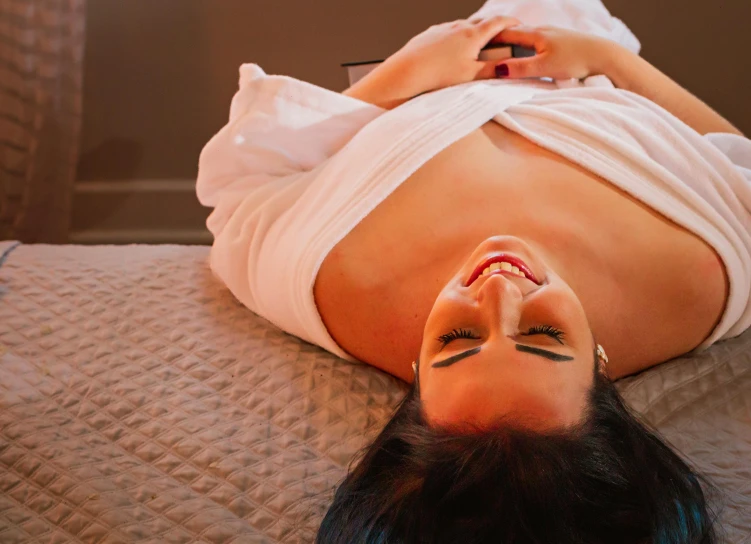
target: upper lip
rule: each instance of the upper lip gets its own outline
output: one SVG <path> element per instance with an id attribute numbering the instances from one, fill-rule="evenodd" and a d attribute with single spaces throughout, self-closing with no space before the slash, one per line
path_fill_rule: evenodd
<path id="1" fill-rule="evenodd" d="M 498 253 L 485 259 L 478 265 L 470 276 L 465 286 L 469 286 L 482 274 L 483 270 L 492 264 L 498 262 L 507 262 L 513 266 L 516 266 L 529 280 L 538 285 L 540 285 L 540 283 L 526 263 L 516 256 L 505 253 Z"/>

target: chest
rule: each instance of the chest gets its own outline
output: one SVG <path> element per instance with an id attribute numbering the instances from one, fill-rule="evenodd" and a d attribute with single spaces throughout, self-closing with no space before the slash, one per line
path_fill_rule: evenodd
<path id="1" fill-rule="evenodd" d="M 717 255 L 703 241 L 595 175 L 491 122 L 439 153 L 417 171 L 339 243 L 325 259 L 316 281 L 315 296 L 322 318 L 333 338 L 351 355 L 396 374 L 390 367 L 409 365 L 419 350 L 423 327 L 438 292 L 483 239 L 500 234 L 513 234 L 548 248 L 581 301 L 596 337 L 607 344 L 611 360 L 620 361 L 624 369 L 665 359 L 691 349 L 710 333 L 722 310 L 726 288 L 723 267 Z"/>

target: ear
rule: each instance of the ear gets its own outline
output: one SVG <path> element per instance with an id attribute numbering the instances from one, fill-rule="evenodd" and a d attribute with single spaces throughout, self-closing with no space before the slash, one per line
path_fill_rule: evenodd
<path id="1" fill-rule="evenodd" d="M 604 350 L 600 344 L 597 344 L 596 352 L 597 352 L 599 370 L 604 373 L 607 373 L 607 366 L 609 362 L 608 358 Z"/>
<path id="2" fill-rule="evenodd" d="M 419 368 L 420 360 L 419 362 L 419 355 L 416 360 L 412 363 L 412 367 L 414 374 L 414 388 L 416 392 L 418 399 L 419 397 Z"/>

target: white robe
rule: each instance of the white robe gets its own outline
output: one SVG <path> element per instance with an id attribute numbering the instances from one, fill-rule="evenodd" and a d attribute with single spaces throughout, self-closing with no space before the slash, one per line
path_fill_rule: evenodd
<path id="1" fill-rule="evenodd" d="M 751 140 L 735 135 L 716 133 L 703 136 L 656 104 L 634 93 L 617 89 L 602 75 L 581 82 L 528 80 L 491 80 L 472 82 L 421 95 L 391 111 L 287 76 L 267 75 L 257 64 L 246 64 L 240 68 L 240 89 L 232 100 L 229 122 L 207 143 L 200 156 L 197 190 L 199 202 L 214 209 L 206 224 L 215 237 L 210 257 L 210 268 L 243 304 L 287 332 L 351 361 L 326 330 L 314 301 L 313 286 L 322 261 L 338 242 L 425 162 L 445 148 L 491 120 L 593 172 L 705 240 L 721 257 L 730 280 L 729 299 L 719 324 L 697 351 L 721 339 L 737 336 L 751 325 Z M 621 21 L 612 17 L 598 0 L 490 0 L 476 14 L 506 13 L 530 25 L 551 24 L 598 33 L 638 52 L 639 43 Z"/>

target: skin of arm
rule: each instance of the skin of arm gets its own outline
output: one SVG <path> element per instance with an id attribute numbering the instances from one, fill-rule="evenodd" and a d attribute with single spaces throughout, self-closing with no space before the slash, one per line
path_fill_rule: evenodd
<path id="1" fill-rule="evenodd" d="M 342 94 L 377 106 L 386 110 L 391 110 L 426 91 L 418 85 L 409 64 L 394 61 L 393 57 L 389 57 L 346 90 Z"/>
<path id="2" fill-rule="evenodd" d="M 388 59 L 343 92 L 342 94 L 370 103 L 387 110 L 393 109 L 413 98 L 423 92 L 412 79 L 409 68 L 400 64 L 391 64 Z"/>
<path id="3" fill-rule="evenodd" d="M 390 110 L 423 93 L 464 83 L 493 77 L 496 63 L 478 58 L 480 50 L 504 30 L 520 24 L 516 18 L 498 15 L 467 20 L 463 19 L 433 25 L 408 41 L 404 46 L 343 93 L 386 109 Z"/>
<path id="4" fill-rule="evenodd" d="M 602 39 L 598 42 L 591 75 L 600 74 L 606 75 L 616 87 L 636 93 L 654 102 L 678 118 L 701 134 L 718 132 L 735 134 L 746 137 L 743 133 L 702 101 L 683 88 L 640 56 L 614 42 Z"/>
<path id="5" fill-rule="evenodd" d="M 616 87 L 636 93 L 656 103 L 701 134 L 716 132 L 729 133 L 745 137 L 743 133 L 706 104 L 641 57 L 615 42 L 596 36 L 548 27 L 527 33 L 527 41 L 521 45 L 537 46 L 540 53 L 540 42 L 551 48 L 548 58 L 515 59 L 508 63 L 512 68 L 511 77 L 583 77 L 600 74 L 606 75 Z M 421 87 L 412 64 L 390 56 L 386 61 L 342 93 L 389 110 L 395 108 L 426 91 Z M 513 29 L 505 32 L 511 37 L 525 36 Z M 512 43 L 518 40 L 507 40 Z"/>

